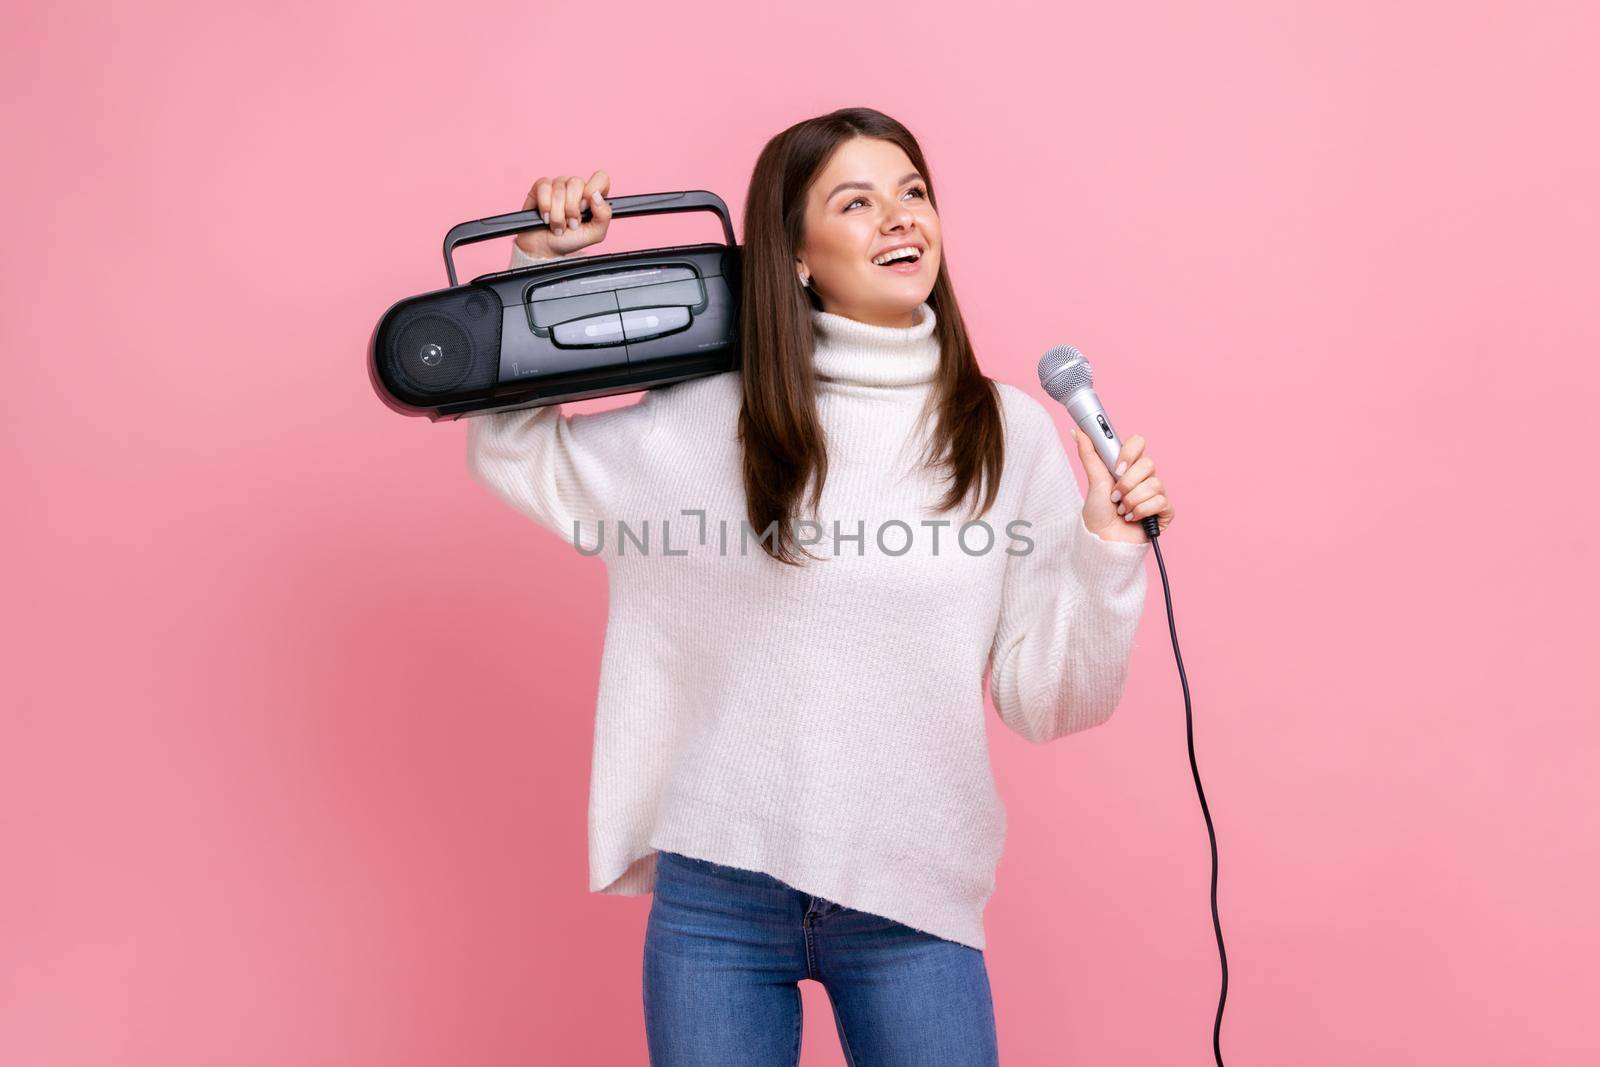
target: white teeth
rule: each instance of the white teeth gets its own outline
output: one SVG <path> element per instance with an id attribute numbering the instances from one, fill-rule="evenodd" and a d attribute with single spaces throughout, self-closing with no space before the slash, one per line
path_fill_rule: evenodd
<path id="1" fill-rule="evenodd" d="M 876 257 L 872 260 L 875 264 L 882 265 L 904 258 L 908 258 L 914 260 L 920 258 L 920 251 L 910 246 L 894 250 Z"/>

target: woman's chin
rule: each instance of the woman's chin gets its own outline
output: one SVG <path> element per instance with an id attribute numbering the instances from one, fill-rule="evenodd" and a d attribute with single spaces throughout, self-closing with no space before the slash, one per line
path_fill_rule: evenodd
<path id="1" fill-rule="evenodd" d="M 934 287 L 931 280 L 916 276 L 885 279 L 877 279 L 870 291 L 875 294 L 877 302 L 885 306 L 902 306 L 909 311 L 928 299 Z"/>
<path id="2" fill-rule="evenodd" d="M 927 301 L 932 289 L 924 291 L 919 287 L 918 289 L 889 294 L 885 294 L 879 305 L 888 315 L 911 315 L 922 304 Z"/>

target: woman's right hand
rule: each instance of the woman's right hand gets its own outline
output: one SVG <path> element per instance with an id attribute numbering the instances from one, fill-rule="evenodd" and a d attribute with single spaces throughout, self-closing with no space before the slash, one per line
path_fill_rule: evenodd
<path id="1" fill-rule="evenodd" d="M 525 200 L 522 211 L 537 209 L 547 224 L 544 228 L 520 232 L 515 239 L 517 246 L 529 256 L 544 258 L 558 257 L 603 241 L 613 212 L 605 197 L 609 191 L 609 177 L 604 170 L 596 170 L 586 183 L 576 175 L 537 179 Z M 581 213 L 586 207 L 592 215 L 588 222 L 581 221 Z"/>

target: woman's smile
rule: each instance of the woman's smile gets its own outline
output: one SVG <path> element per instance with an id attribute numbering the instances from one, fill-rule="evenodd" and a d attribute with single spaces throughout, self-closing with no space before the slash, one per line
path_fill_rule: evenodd
<path id="1" fill-rule="evenodd" d="M 881 269 L 891 271 L 898 274 L 908 275 L 916 274 L 920 269 L 923 256 L 918 252 L 916 255 L 906 258 L 898 258 L 884 265 L 879 265 Z"/>

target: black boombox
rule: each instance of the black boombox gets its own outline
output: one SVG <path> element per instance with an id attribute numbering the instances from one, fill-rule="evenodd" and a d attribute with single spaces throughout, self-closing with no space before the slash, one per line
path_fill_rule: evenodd
<path id="1" fill-rule="evenodd" d="M 730 371 L 737 366 L 741 255 L 725 203 L 711 191 L 689 191 L 620 197 L 611 202 L 613 218 L 701 210 L 714 211 L 721 220 L 727 244 L 708 243 L 559 259 L 481 276 L 458 285 L 453 256 L 455 247 L 545 226 L 536 209 L 465 222 L 451 228 L 443 242 L 449 288 L 403 299 L 384 312 L 369 341 L 368 370 L 376 394 L 394 411 L 439 421 L 482 410 L 535 406 L 647 389 L 687 378 Z"/>

